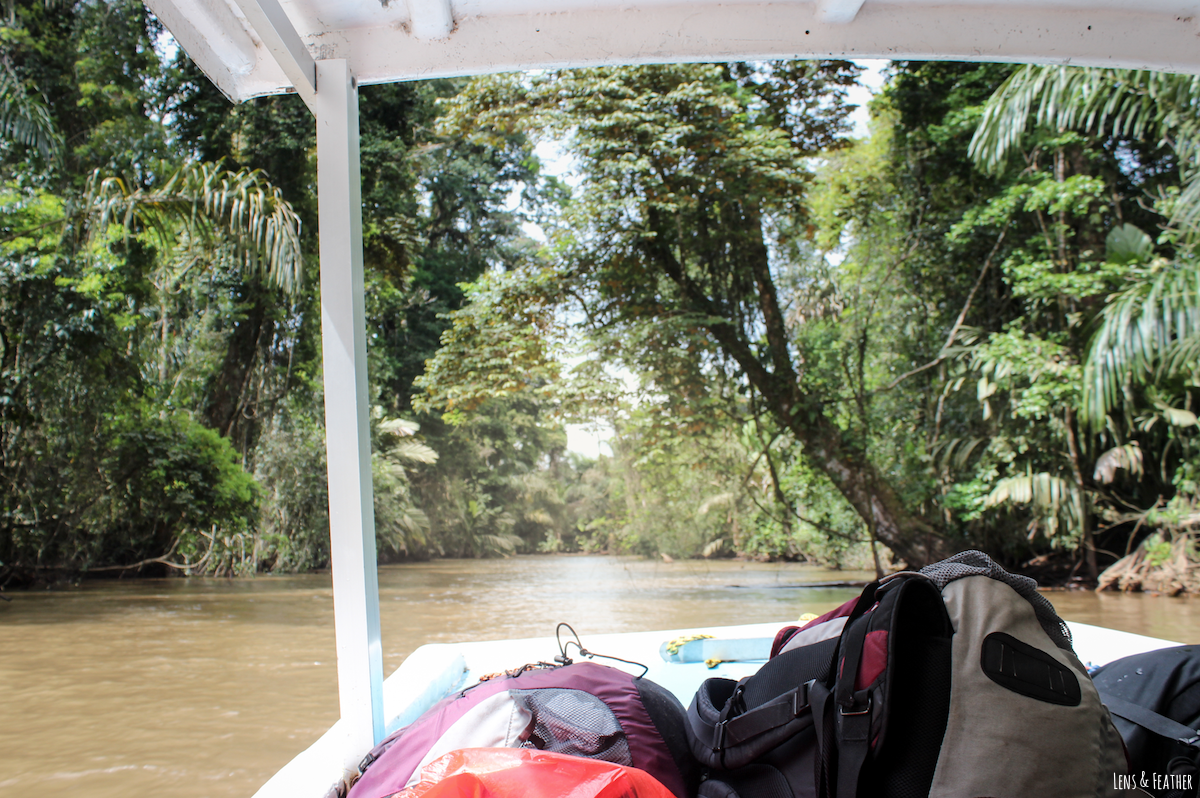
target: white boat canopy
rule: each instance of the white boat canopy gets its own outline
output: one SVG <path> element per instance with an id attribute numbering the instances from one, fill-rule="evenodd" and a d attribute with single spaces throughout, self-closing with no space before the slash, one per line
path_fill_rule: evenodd
<path id="1" fill-rule="evenodd" d="M 526 69 L 571 67 L 601 64 L 800 57 L 893 58 L 1045 62 L 1134 67 L 1188 72 L 1200 69 L 1200 2 L 1187 0 L 808 0 L 547 0 L 146 0 L 204 72 L 234 101 L 292 90 L 311 96 L 315 81 L 312 59 L 345 59 L 360 84 Z"/>
<path id="2" fill-rule="evenodd" d="M 294 91 L 301 96 L 317 119 L 322 328 L 333 575 L 341 722 L 347 733 L 343 759 L 348 771 L 383 734 L 382 673 L 367 392 L 357 85 L 515 70 L 575 67 L 604 64 L 832 57 L 1036 62 L 1200 72 L 1200 0 L 842 0 L 399 0 L 144 0 L 197 65 L 233 101 Z"/>

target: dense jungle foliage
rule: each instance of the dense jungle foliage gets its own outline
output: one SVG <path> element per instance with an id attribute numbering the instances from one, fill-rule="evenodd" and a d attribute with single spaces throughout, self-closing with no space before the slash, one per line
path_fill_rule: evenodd
<path id="1" fill-rule="evenodd" d="M 893 63 L 872 108 L 871 136 L 852 137 L 847 94 L 861 70 L 849 61 L 623 67 L 364 87 L 360 105 L 376 524 L 381 559 L 572 551 L 809 559 L 832 565 L 915 564 L 973 546 L 1016 566 L 1058 553 L 1081 578 L 1128 554 L 1110 580 L 1137 587 L 1147 567 L 1176 567 L 1161 589 L 1187 588 L 1200 467 L 1196 448 L 1200 281 L 1195 258 L 1200 85 L 1195 78 L 1123 71 L 952 63 Z M 316 227 L 315 123 L 295 95 L 230 104 L 183 55 L 138 1 L 11 2 L 0 27 L 0 587 L 63 574 L 239 574 L 319 568 L 328 565 Z M 566 423 L 592 423 L 612 430 L 611 454 L 592 461 L 566 450 Z M 561 146 L 573 164 L 571 181 L 546 175 L 538 143 Z"/>

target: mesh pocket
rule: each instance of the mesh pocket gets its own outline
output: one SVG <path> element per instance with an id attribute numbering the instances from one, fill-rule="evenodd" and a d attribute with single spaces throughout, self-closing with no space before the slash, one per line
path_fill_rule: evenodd
<path id="1" fill-rule="evenodd" d="M 544 688 L 529 690 L 511 690 L 514 700 L 522 701 L 534 719 L 534 728 L 524 747 L 535 748 L 552 752 L 596 759 L 632 767 L 633 763 L 626 735 L 612 711 L 601 699 L 584 691 L 562 688 Z"/>
<path id="2" fill-rule="evenodd" d="M 1039 622 L 1050 639 L 1061 649 L 1073 652 L 1070 630 L 1057 614 L 1049 600 L 1038 592 L 1036 581 L 1026 576 L 1009 573 L 981 552 L 972 550 L 957 554 L 945 560 L 921 568 L 920 573 L 928 577 L 942 590 L 952 581 L 970 576 L 981 575 L 1006 583 L 1031 604 Z"/>

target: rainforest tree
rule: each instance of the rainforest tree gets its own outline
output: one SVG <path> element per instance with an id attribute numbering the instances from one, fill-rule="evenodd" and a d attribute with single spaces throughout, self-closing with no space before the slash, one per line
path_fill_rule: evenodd
<path id="1" fill-rule="evenodd" d="M 1085 361 L 1107 298 L 1138 268 L 1137 227 L 1152 228 L 1164 219 L 1143 199 L 1175 184 L 1171 153 L 1126 131 L 1075 132 L 1051 125 L 1020 131 L 1011 144 L 1020 157 L 980 170 L 968 154 L 995 91 L 1012 80 L 1013 68 L 1001 65 L 901 64 L 884 97 L 885 113 L 892 114 L 893 181 L 907 209 L 903 227 L 914 244 L 901 272 L 901 284 L 913 286 L 928 329 L 946 331 L 944 339 L 929 336 L 914 364 L 927 363 L 903 374 L 901 390 L 920 391 L 922 410 L 912 419 L 925 444 L 916 452 L 937 481 L 934 498 L 947 522 L 979 540 L 987 535 L 995 548 L 1032 551 L 1021 535 L 1078 549 L 1084 572 L 1096 576 L 1095 520 L 1117 520 L 1124 508 L 1137 504 L 1147 486 L 1115 463 L 1134 428 L 1129 424 L 1105 431 L 1087 423 L 1083 393 Z M 877 228 L 877 221 L 858 215 L 859 229 Z"/>
<path id="2" fill-rule="evenodd" d="M 863 432 L 837 390 L 818 373 L 819 353 L 804 352 L 795 335 L 794 298 L 787 275 L 796 269 L 789 243 L 804 236 L 810 213 L 806 200 L 812 175 L 809 159 L 844 142 L 846 128 L 845 88 L 853 82 L 857 68 L 848 62 L 784 63 L 757 65 L 697 65 L 580 70 L 531 79 L 501 77 L 480 80 L 460 101 L 453 117 L 467 133 L 470 120 L 483 119 L 489 132 L 538 127 L 570 135 L 570 146 L 584 180 L 580 195 L 568 206 L 554 239 L 553 280 L 532 273 L 526 285 L 554 292 L 547 304 L 574 302 L 579 319 L 598 337 L 597 353 L 654 376 L 664 402 L 700 401 L 707 373 L 738 375 L 729 382 L 754 395 L 803 449 L 807 460 L 835 485 L 874 535 L 912 565 L 935 559 L 956 547 L 907 504 L 868 455 Z M 472 344 L 451 345 L 437 379 L 446 385 L 465 376 L 461 349 L 485 345 L 472 338 Z M 537 357 L 537 342 L 507 344 L 516 359 L 516 346 Z"/>

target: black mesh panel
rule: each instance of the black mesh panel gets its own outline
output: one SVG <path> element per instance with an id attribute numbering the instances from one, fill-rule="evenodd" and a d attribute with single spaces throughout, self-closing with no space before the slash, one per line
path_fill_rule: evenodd
<path id="1" fill-rule="evenodd" d="M 522 701 L 534 718 L 534 730 L 525 746 L 557 753 L 597 759 L 631 767 L 633 763 L 625 734 L 613 713 L 601 699 L 583 691 L 561 688 L 543 688 L 531 690 L 511 690 L 514 699 Z"/>
<path id="2" fill-rule="evenodd" d="M 1036 581 L 1028 577 L 1007 572 L 982 552 L 972 550 L 957 554 L 947 559 L 922 568 L 920 573 L 928 577 L 942 590 L 952 581 L 970 576 L 983 575 L 1007 584 L 1030 603 L 1040 624 L 1051 639 L 1061 649 L 1073 651 L 1070 631 L 1066 624 L 1057 614 L 1049 600 L 1038 592 Z"/>
<path id="3" fill-rule="evenodd" d="M 895 663 L 894 684 L 898 686 L 891 698 L 888 738 L 876 766 L 877 784 L 874 794 L 894 798 L 924 798 L 928 796 L 945 732 L 949 708 L 952 659 L 950 638 L 925 638 L 909 641 L 907 655 L 898 657 Z"/>
<path id="4" fill-rule="evenodd" d="M 824 680 L 828 677 L 834 654 L 838 645 L 838 638 L 832 638 L 785 652 L 770 660 L 753 676 L 747 680 L 745 687 L 746 707 L 754 708 L 812 679 Z"/>

